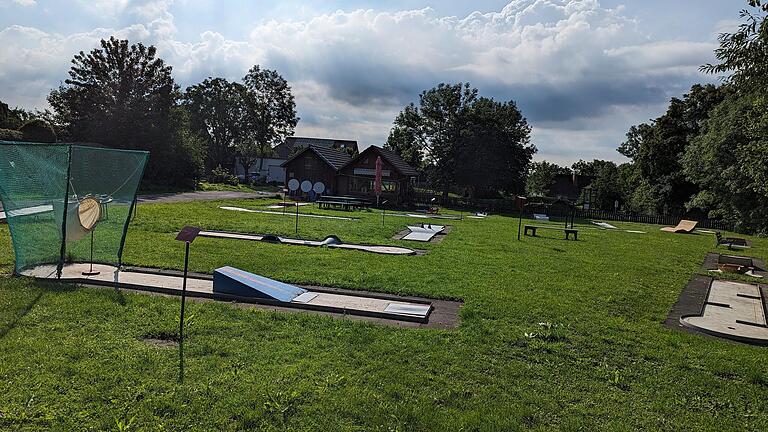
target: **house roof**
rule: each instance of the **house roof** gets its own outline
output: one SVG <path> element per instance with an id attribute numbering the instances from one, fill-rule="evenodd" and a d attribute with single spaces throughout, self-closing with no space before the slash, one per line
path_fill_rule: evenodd
<path id="1" fill-rule="evenodd" d="M 397 154 L 387 149 L 372 145 L 349 161 L 347 164 L 348 166 L 368 152 L 376 152 L 402 175 L 407 176 L 417 176 L 419 172 Z"/>
<path id="2" fill-rule="evenodd" d="M 282 163 L 281 166 L 285 166 L 292 161 L 307 152 L 313 152 L 322 160 L 336 171 L 340 169 L 348 163 L 352 159 L 346 152 L 327 147 L 310 145 L 297 153 L 289 159 Z"/>
<path id="3" fill-rule="evenodd" d="M 296 149 L 305 148 L 311 146 L 337 149 L 337 151 L 344 151 L 348 149 L 352 149 L 352 154 L 358 154 L 358 148 L 357 142 L 353 140 L 345 140 L 321 138 L 301 137 L 288 137 L 284 142 L 274 148 L 278 158 L 289 159 Z"/>

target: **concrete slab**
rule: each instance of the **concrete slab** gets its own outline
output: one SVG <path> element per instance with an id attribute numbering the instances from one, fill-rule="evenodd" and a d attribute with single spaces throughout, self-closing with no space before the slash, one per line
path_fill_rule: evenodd
<path id="1" fill-rule="evenodd" d="M 609 229 L 618 229 L 617 227 L 608 223 L 600 221 L 593 221 L 595 220 L 589 222 L 596 225 L 602 228 Z"/>
<path id="2" fill-rule="evenodd" d="M 685 316 L 680 318 L 681 324 L 712 335 L 754 344 L 768 345 L 768 324 L 766 320 L 765 301 L 760 286 L 738 282 L 719 280 L 713 280 L 710 285 L 708 296 L 701 315 Z"/>
<path id="3" fill-rule="evenodd" d="M 14 210 L 9 210 L 3 215 L 9 217 L 27 216 L 44 213 L 51 212 L 53 211 L 53 205 L 37 205 L 39 206 L 34 206 L 16 209 Z"/>
<path id="4" fill-rule="evenodd" d="M 410 232 L 401 239 L 406 240 L 410 240 L 415 241 L 428 242 L 432 240 L 432 238 L 443 231 L 445 227 L 441 225 L 426 225 L 422 224 L 421 226 L 409 226 L 407 227 Z"/>

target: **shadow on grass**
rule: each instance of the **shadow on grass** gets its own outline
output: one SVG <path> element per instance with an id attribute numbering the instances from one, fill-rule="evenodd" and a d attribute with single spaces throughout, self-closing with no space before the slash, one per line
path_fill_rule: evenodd
<path id="1" fill-rule="evenodd" d="M 4 338 L 9 332 L 15 328 L 18 324 L 34 307 L 39 301 L 43 295 L 46 289 L 41 289 L 37 294 L 21 311 L 19 315 L 6 325 L 0 328 L 0 339 Z"/>

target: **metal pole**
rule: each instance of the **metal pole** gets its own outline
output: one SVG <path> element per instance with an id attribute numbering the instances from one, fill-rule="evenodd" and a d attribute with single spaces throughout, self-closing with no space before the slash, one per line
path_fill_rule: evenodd
<path id="1" fill-rule="evenodd" d="M 519 212 L 519 219 L 518 230 L 518 234 L 517 239 L 520 240 L 521 225 L 522 217 L 522 209 L 520 209 Z"/>
<path id="2" fill-rule="evenodd" d="M 181 306 L 179 330 L 179 343 L 180 348 L 179 352 L 180 356 L 180 369 L 179 382 L 183 382 L 184 373 L 183 350 L 183 334 L 184 326 L 185 304 L 186 290 L 187 284 L 188 264 L 190 244 L 188 240 L 185 244 L 185 254 L 184 267 L 183 280 L 182 293 Z"/>
<path id="3" fill-rule="evenodd" d="M 298 231 L 299 215 L 299 204 L 297 201 L 296 206 L 295 225 L 295 231 L 296 235 L 298 235 Z"/>
<path id="4" fill-rule="evenodd" d="M 91 231 L 90 246 L 90 262 L 89 273 L 93 273 L 93 255 L 94 235 L 94 230 Z"/>
<path id="5" fill-rule="evenodd" d="M 82 275 L 88 276 L 92 276 L 100 274 L 100 271 L 94 271 L 93 268 L 93 255 L 94 239 L 94 235 L 95 229 L 91 231 L 90 236 L 91 236 L 90 241 L 90 258 L 89 271 L 84 271 L 83 270 Z"/>

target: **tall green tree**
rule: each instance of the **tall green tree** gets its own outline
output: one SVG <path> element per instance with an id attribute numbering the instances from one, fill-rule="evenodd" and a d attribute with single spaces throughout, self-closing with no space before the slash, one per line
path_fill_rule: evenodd
<path id="1" fill-rule="evenodd" d="M 385 147 L 399 155 L 412 166 L 418 170 L 423 168 L 424 160 L 424 150 L 426 143 L 426 139 L 421 126 L 421 118 L 417 107 L 411 103 L 402 110 L 395 119 L 387 140 Z"/>
<path id="2" fill-rule="evenodd" d="M 702 67 L 705 71 L 716 74 L 731 73 L 726 78 L 726 86 L 729 90 L 724 101 L 714 109 L 701 134 L 693 140 L 683 159 L 684 172 L 700 189 L 689 202 L 688 206 L 707 210 L 711 216 L 731 220 L 739 229 L 768 234 L 768 89 L 765 84 L 768 80 L 768 17 L 755 11 L 746 10 L 741 13 L 745 21 L 736 33 L 725 33 L 720 36 L 720 46 L 714 53 L 720 63 Z M 768 5 L 755 1 L 750 1 L 752 6 L 761 8 L 762 12 L 768 12 Z"/>
<path id="3" fill-rule="evenodd" d="M 530 128 L 526 120 L 513 101 L 499 102 L 489 98 L 478 97 L 478 90 L 465 83 L 449 84 L 441 83 L 436 87 L 422 92 L 419 97 L 419 106 L 408 104 L 395 119 L 386 146 L 398 153 L 414 166 L 423 170 L 434 187 L 446 194 L 453 188 L 463 189 L 473 195 L 491 195 L 501 193 L 521 193 L 524 187 L 525 177 L 532 155 L 537 150 L 530 143 Z"/>
<path id="4" fill-rule="evenodd" d="M 190 152 L 188 147 L 199 144 L 195 141 L 187 142 L 180 141 L 191 135 L 173 129 L 186 123 L 173 120 L 172 114 L 178 94 L 171 73 L 171 67 L 158 57 L 156 47 L 112 38 L 100 42 L 101 47 L 86 53 L 82 51 L 74 56 L 66 84 L 50 93 L 48 100 L 60 125 L 67 130 L 70 140 L 100 143 L 113 148 L 149 150 L 150 157 L 145 176 L 147 181 L 165 185 L 172 184 L 189 186 L 194 183 L 199 164 L 194 158 L 199 152 Z"/>
<path id="5" fill-rule="evenodd" d="M 246 176 L 258 157 L 260 161 L 260 172 L 263 167 L 263 159 L 271 155 L 274 147 L 281 143 L 292 134 L 299 120 L 296 114 L 296 107 L 293 94 L 286 80 L 276 70 L 262 69 L 257 65 L 250 69 L 243 79 L 245 90 L 245 112 L 244 133 L 233 143 Z"/>
<path id="6" fill-rule="evenodd" d="M 184 93 L 183 102 L 190 114 L 190 122 L 193 130 L 207 140 L 206 173 L 219 166 L 230 170 L 234 169 L 235 152 L 234 145 L 244 131 L 241 130 L 245 122 L 245 88 L 242 84 L 230 82 L 223 78 L 209 78 L 198 84 L 188 87 Z"/>
<path id="7" fill-rule="evenodd" d="M 459 142 L 455 161 L 459 166 L 455 173 L 455 183 L 468 190 L 471 196 L 492 197 L 498 193 L 517 194 L 524 190 L 527 170 L 536 149 L 530 142 L 530 127 L 514 102 L 499 102 L 489 98 L 479 97 L 470 107 L 467 113 L 466 125 Z"/>
<path id="8" fill-rule="evenodd" d="M 547 161 L 542 161 L 538 162 L 532 162 L 528 170 L 525 189 L 528 196 L 546 196 L 549 192 L 550 188 L 555 182 L 556 176 L 563 174 L 570 174 L 573 172 L 567 167 L 563 167 Z"/>
<path id="9" fill-rule="evenodd" d="M 631 127 L 626 140 L 617 151 L 631 159 L 636 170 L 638 183 L 631 200 L 634 208 L 654 212 L 661 212 L 665 209 L 682 209 L 686 203 L 697 190 L 696 185 L 688 180 L 682 170 L 681 159 L 691 139 L 697 135 L 712 109 L 723 100 L 725 92 L 720 86 L 696 84 L 682 99 L 672 98 L 666 113 L 649 123 Z"/>

